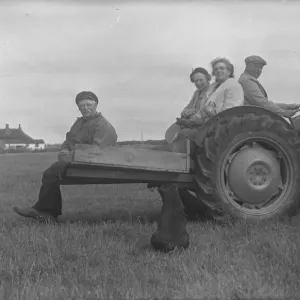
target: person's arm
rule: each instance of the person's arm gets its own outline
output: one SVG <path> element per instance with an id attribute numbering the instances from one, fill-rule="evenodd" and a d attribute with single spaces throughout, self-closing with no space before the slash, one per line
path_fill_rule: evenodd
<path id="1" fill-rule="evenodd" d="M 290 108 L 287 108 L 290 106 L 288 104 L 273 102 L 282 109 L 286 110 Z"/>
<path id="2" fill-rule="evenodd" d="M 215 104 L 214 102 L 210 102 L 204 106 L 202 110 L 198 110 L 196 114 L 193 115 L 187 120 L 182 121 L 177 119 L 177 123 L 181 125 L 188 126 L 188 127 L 199 126 L 203 124 L 209 119 L 218 113 L 216 112 L 215 108 Z"/>
<path id="3" fill-rule="evenodd" d="M 230 108 L 238 106 L 242 106 L 244 101 L 244 92 L 242 86 L 237 82 L 233 82 L 225 88 L 224 100 L 223 105 L 221 109 L 221 111 L 223 111 Z"/>
<path id="4" fill-rule="evenodd" d="M 194 108 L 186 108 L 181 112 L 181 116 L 184 117 L 188 117 L 198 112 L 198 109 Z"/>
<path id="5" fill-rule="evenodd" d="M 262 107 L 271 111 L 278 114 L 282 114 L 286 111 L 285 110 L 275 103 L 271 101 L 266 97 L 265 97 L 257 84 L 257 83 L 252 80 L 249 79 L 242 82 L 242 84 L 246 98 L 250 105 L 253 105 Z"/>
<path id="6" fill-rule="evenodd" d="M 70 143 L 66 140 L 62 143 L 61 147 L 61 151 L 65 151 L 63 150 L 67 151 L 71 151 L 71 147 Z"/>
<path id="7" fill-rule="evenodd" d="M 190 101 L 187 105 L 182 111 L 181 113 L 181 117 L 187 117 L 197 112 L 199 110 L 193 107 L 194 105 L 195 99 L 197 95 L 197 91 L 195 91 Z"/>
<path id="8" fill-rule="evenodd" d="M 74 148 L 75 144 L 80 144 L 81 142 L 82 141 L 78 139 L 71 134 L 73 133 L 68 132 L 66 136 L 66 140 L 64 141 L 62 145 L 61 150 L 65 150 L 72 151 Z"/>
<path id="9" fill-rule="evenodd" d="M 103 122 L 100 121 L 95 127 L 92 144 L 97 146 L 100 147 L 104 147 L 113 146 L 116 144 L 117 140 L 117 135 L 113 127 L 108 123 L 101 121 Z"/>
<path id="10" fill-rule="evenodd" d="M 278 103 L 276 102 L 275 104 L 279 106 L 281 108 L 285 110 L 295 110 L 300 108 L 300 104 L 295 104 L 294 102 L 294 104 Z"/>
<path id="11" fill-rule="evenodd" d="M 74 134 L 72 132 L 75 126 L 75 124 L 80 120 L 76 120 L 72 126 L 71 127 L 69 131 L 69 132 L 66 133 L 66 137 L 64 142 L 62 143 L 61 147 L 61 151 L 72 151 L 76 143 L 80 143 L 80 141 L 79 140 L 75 138 Z"/>

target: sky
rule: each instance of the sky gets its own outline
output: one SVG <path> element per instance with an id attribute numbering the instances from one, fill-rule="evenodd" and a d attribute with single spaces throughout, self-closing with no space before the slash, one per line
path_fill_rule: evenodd
<path id="1" fill-rule="evenodd" d="M 23 131 L 35 139 L 43 138 L 46 143 L 59 143 L 63 141 L 66 133 L 80 114 L 75 103 L 75 95 L 82 90 L 92 90 L 99 98 L 98 110 L 115 126 L 119 141 L 141 139 L 141 128 L 145 139 L 163 139 L 166 130 L 174 121 L 191 98 L 195 88 L 188 78 L 193 68 L 204 67 L 211 73 L 210 62 L 216 57 L 227 57 L 234 65 L 237 80 L 244 69 L 244 58 L 249 55 L 261 55 L 268 63 L 259 79 L 266 89 L 271 99 L 277 102 L 289 102 L 300 103 L 300 5 L 293 1 L 172 1 L 98 1 L 94 0 L 56 1 L 2 1 L 0 1 L 0 128 L 4 128 L 7 122 L 12 129 L 21 124 Z"/>

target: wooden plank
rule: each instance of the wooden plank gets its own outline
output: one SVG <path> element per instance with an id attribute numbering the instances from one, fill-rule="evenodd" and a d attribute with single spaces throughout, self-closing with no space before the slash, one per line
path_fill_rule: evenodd
<path id="1" fill-rule="evenodd" d="M 193 174 L 181 173 L 169 172 L 137 170 L 123 170 L 119 169 L 103 168 L 94 166 L 91 168 L 73 163 L 67 168 L 63 179 L 69 179 L 74 181 L 77 179 L 83 183 L 82 179 L 94 179 L 93 183 L 113 183 L 117 181 L 121 181 L 125 183 L 135 183 L 139 182 L 143 183 L 156 182 L 170 182 L 188 184 L 195 185 Z"/>
<path id="2" fill-rule="evenodd" d="M 144 149 L 139 149 L 120 147 L 112 147 L 100 148 L 89 145 L 77 145 L 74 154 L 73 162 L 88 164 L 95 164 L 104 166 L 119 167 L 138 169 L 163 171 L 182 172 L 188 173 L 186 160 L 187 158 L 186 153 L 179 153 L 164 151 L 160 151 Z"/>

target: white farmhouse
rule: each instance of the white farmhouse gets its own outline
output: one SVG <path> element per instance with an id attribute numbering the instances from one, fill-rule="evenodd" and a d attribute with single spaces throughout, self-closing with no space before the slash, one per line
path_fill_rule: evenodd
<path id="1" fill-rule="evenodd" d="M 2 150 L 6 151 L 11 150 L 21 149 L 35 151 L 44 151 L 46 147 L 45 146 L 44 140 L 40 139 L 34 139 L 29 136 L 25 133 L 23 131 L 20 124 L 18 128 L 10 128 L 8 123 L 5 127 L 4 129 L 0 129 L 0 143 Z"/>

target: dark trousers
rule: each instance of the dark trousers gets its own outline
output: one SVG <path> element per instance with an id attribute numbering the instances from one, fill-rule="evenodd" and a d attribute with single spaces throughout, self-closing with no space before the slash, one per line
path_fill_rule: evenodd
<path id="1" fill-rule="evenodd" d="M 40 189 L 39 193 L 38 202 L 32 207 L 40 211 L 48 213 L 55 217 L 62 214 L 62 199 L 59 181 L 60 183 L 59 177 L 65 170 L 67 162 L 57 162 L 53 164 L 47 169 L 44 171 L 42 179 L 42 185 Z"/>

